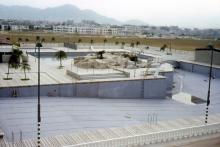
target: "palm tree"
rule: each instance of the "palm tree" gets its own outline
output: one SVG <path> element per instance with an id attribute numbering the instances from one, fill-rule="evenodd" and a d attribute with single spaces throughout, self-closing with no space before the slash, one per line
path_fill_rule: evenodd
<path id="1" fill-rule="evenodd" d="M 107 39 L 105 37 L 104 42 L 104 47 L 107 42 Z"/>
<path id="2" fill-rule="evenodd" d="M 13 44 L 12 47 L 14 49 L 19 49 L 20 47 L 20 42 L 17 42 Z"/>
<path id="3" fill-rule="evenodd" d="M 9 78 L 10 70 L 9 72 L 10 68 L 11 67 L 15 69 L 18 69 L 20 66 L 20 62 L 21 56 L 23 53 L 21 50 L 17 49 L 13 49 L 12 52 L 12 54 L 9 59 L 8 64 L 8 72 L 5 74 L 7 74 L 7 78 L 4 78 L 4 80 L 10 80 L 13 78 Z"/>
<path id="4" fill-rule="evenodd" d="M 41 42 L 45 42 L 45 38 L 42 38 Z"/>
<path id="5" fill-rule="evenodd" d="M 140 42 L 138 40 L 136 43 L 137 48 L 140 44 Z"/>
<path id="6" fill-rule="evenodd" d="M 40 36 L 36 36 L 36 41 L 39 41 L 40 40 Z"/>
<path id="7" fill-rule="evenodd" d="M 95 42 L 94 41 L 92 38 L 90 41 L 91 45 Z"/>
<path id="8" fill-rule="evenodd" d="M 97 58 L 99 59 L 103 59 L 103 54 L 106 52 L 103 50 L 98 52 L 97 53 Z"/>
<path id="9" fill-rule="evenodd" d="M 21 42 L 22 40 L 22 38 L 18 38 L 18 42 Z"/>
<path id="10" fill-rule="evenodd" d="M 81 43 L 82 41 L 82 39 L 80 37 L 78 40 L 78 43 Z"/>
<path id="11" fill-rule="evenodd" d="M 138 60 L 138 56 L 137 55 L 133 55 L 133 54 L 129 56 L 130 61 L 133 61 L 135 64 L 136 67 Z"/>
<path id="12" fill-rule="evenodd" d="M 120 48 L 124 49 L 125 43 L 126 42 L 122 42 L 122 47 Z"/>
<path id="13" fill-rule="evenodd" d="M 59 60 L 60 60 L 60 64 L 59 68 L 62 68 L 63 67 L 62 62 L 63 59 L 67 58 L 67 55 L 65 51 L 59 50 L 61 51 L 56 52 L 55 55 L 56 59 Z"/>
<path id="14" fill-rule="evenodd" d="M 14 61 L 14 56 L 11 55 L 9 58 L 8 63 L 8 72 L 6 73 L 7 75 L 7 77 L 2 79 L 6 80 L 12 80 L 12 78 L 9 78 L 10 71 L 10 67 Z"/>
<path id="15" fill-rule="evenodd" d="M 12 55 L 11 56 L 12 60 L 11 67 L 17 69 L 20 67 L 20 60 L 23 53 L 20 49 L 13 49 L 12 51 Z"/>
<path id="16" fill-rule="evenodd" d="M 167 46 L 165 43 L 160 49 L 160 51 L 166 51 L 164 50 L 168 47 Z"/>
<path id="17" fill-rule="evenodd" d="M 53 43 L 55 41 L 55 37 L 52 37 L 51 40 Z"/>
<path id="18" fill-rule="evenodd" d="M 21 68 L 24 72 L 25 78 L 20 80 L 28 80 L 30 79 L 26 77 L 26 71 L 30 71 L 31 69 L 30 64 L 29 66 L 28 62 L 23 62 L 22 61 Z"/>
<path id="19" fill-rule="evenodd" d="M 133 41 L 130 45 L 130 47 L 134 48 L 134 44 Z"/>

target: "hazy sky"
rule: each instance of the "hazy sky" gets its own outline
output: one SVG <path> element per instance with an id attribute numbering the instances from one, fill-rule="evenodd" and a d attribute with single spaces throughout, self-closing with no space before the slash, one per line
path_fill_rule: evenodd
<path id="1" fill-rule="evenodd" d="M 119 20 L 124 21 L 131 19 L 138 19 L 145 22 L 149 24 L 158 25 L 178 25 L 182 27 L 188 27 L 211 28 L 220 28 L 220 0 L 33 0 L 35 1 L 29 0 L 1 0 L 0 4 L 9 5 L 26 5 L 34 7 L 42 8 L 58 6 L 66 4 L 72 4 L 77 6 L 81 9 L 90 9 L 95 11 L 100 14 L 114 18 Z"/>

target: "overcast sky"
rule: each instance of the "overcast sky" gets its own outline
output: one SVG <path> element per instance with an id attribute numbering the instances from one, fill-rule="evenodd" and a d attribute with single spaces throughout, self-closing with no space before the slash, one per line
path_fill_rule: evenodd
<path id="1" fill-rule="evenodd" d="M 151 25 L 177 25 L 183 27 L 188 27 L 211 28 L 220 28 L 220 0 L 33 0 L 1 0 L 0 4 L 9 5 L 26 5 L 34 7 L 42 8 L 53 7 L 62 5 L 67 4 L 72 4 L 79 7 L 81 9 L 90 9 L 95 11 L 100 14 L 117 19 L 121 21 L 125 21 L 131 19 L 137 19 L 145 22 Z"/>

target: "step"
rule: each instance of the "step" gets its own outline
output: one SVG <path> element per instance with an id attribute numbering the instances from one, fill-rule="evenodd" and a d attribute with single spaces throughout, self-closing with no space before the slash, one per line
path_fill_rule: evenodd
<path id="1" fill-rule="evenodd" d="M 95 76 L 80 76 L 80 79 L 84 80 L 97 79 L 103 79 L 116 78 L 124 78 L 127 76 L 123 75 L 113 75 L 115 76 L 111 75 L 113 76 L 106 75 L 102 76 L 98 76 L 94 75 Z"/>
<path id="2" fill-rule="evenodd" d="M 126 76 L 122 73 L 106 73 L 102 74 L 88 74 L 80 75 L 80 77 L 89 76 L 113 76 L 118 75 L 122 75 Z"/>

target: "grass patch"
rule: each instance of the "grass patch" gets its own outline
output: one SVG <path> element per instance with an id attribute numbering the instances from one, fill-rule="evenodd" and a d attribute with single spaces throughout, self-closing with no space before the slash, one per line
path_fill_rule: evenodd
<path id="1" fill-rule="evenodd" d="M 73 34 L 59 33 L 55 33 L 35 32 L 3 32 L 5 33 L 0 33 L 0 36 L 4 38 L 10 38 L 10 41 L 13 43 L 18 41 L 18 38 L 21 38 L 24 42 L 28 38 L 29 41 L 26 43 L 34 43 L 36 39 L 36 36 L 41 36 L 39 37 L 44 38 L 46 43 L 71 43 L 75 42 L 76 44 L 80 40 L 81 43 L 91 43 L 91 40 L 93 40 L 93 43 L 104 43 L 105 38 L 107 39 L 106 43 L 118 44 L 119 46 L 122 45 L 122 42 L 129 44 L 134 43 L 136 47 L 136 43 L 139 42 L 141 46 L 142 45 L 160 47 L 164 45 L 165 44 L 167 44 L 169 49 L 170 42 L 173 49 L 183 50 L 192 51 L 196 48 L 206 47 L 211 41 L 216 48 L 220 48 L 220 40 L 210 40 L 200 39 L 202 40 L 189 39 L 179 38 L 175 39 L 157 38 L 149 38 L 129 37 L 109 37 L 94 35 L 95 36 L 81 35 Z"/>

